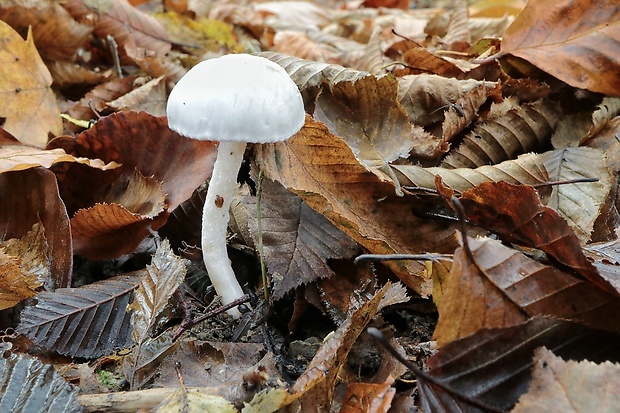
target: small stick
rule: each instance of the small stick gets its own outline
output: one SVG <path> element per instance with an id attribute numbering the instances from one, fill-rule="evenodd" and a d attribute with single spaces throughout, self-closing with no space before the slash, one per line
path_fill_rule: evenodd
<path id="1" fill-rule="evenodd" d="M 256 212 L 257 216 L 258 238 L 258 252 L 260 264 L 261 274 L 263 285 L 264 298 L 266 303 L 269 303 L 269 293 L 267 273 L 265 263 L 264 256 L 263 241 L 262 218 L 261 211 L 262 189 L 262 182 L 264 174 L 262 170 L 258 173 L 258 179 L 256 191 Z"/>
<path id="2" fill-rule="evenodd" d="M 452 259 L 452 255 L 447 254 L 429 253 L 424 254 L 362 254 L 355 258 L 354 263 L 357 264 L 363 261 L 381 261 L 404 260 L 433 261 L 445 259 Z"/>
<path id="3" fill-rule="evenodd" d="M 473 255 L 468 243 L 466 228 L 465 212 L 462 204 L 458 198 L 453 195 L 450 200 L 451 203 L 456 212 L 460 226 L 460 229 L 463 246 L 465 250 L 468 257 L 472 263 L 476 262 Z"/>
<path id="4" fill-rule="evenodd" d="M 107 35 L 106 39 L 107 39 L 109 46 L 111 50 L 115 70 L 118 78 L 123 78 L 122 70 L 120 64 L 120 60 L 118 52 L 118 46 L 113 36 L 111 35 Z"/>
<path id="5" fill-rule="evenodd" d="M 586 183 L 597 182 L 600 180 L 597 178 L 577 178 L 573 179 L 555 181 L 552 181 L 541 183 L 531 185 L 535 188 L 547 186 L 561 185 L 579 183 Z"/>
<path id="6" fill-rule="evenodd" d="M 448 385 L 442 382 L 437 378 L 423 371 L 401 355 L 389 342 L 381 332 L 381 331 L 373 327 L 369 327 L 366 332 L 390 353 L 394 357 L 406 367 L 418 378 L 420 378 L 429 383 L 444 390 L 455 398 L 470 404 L 473 406 L 489 412 L 500 413 L 505 412 L 502 410 L 466 395 L 459 393 L 459 391 L 451 389 Z"/>
<path id="7" fill-rule="evenodd" d="M 241 297 L 225 305 L 219 307 L 197 318 L 188 321 L 184 321 L 181 325 L 178 326 L 173 337 L 173 341 L 177 340 L 186 330 L 204 321 L 228 310 L 239 305 L 250 301 L 250 297 L 247 293 Z"/>

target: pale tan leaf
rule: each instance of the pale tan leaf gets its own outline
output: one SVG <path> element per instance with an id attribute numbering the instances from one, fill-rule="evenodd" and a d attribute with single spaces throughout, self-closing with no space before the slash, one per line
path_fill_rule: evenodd
<path id="1" fill-rule="evenodd" d="M 258 55 L 269 59 L 282 66 L 287 72 L 302 92 L 308 89 L 319 87 L 324 81 L 330 86 L 342 81 L 354 81 L 371 75 L 367 72 L 362 72 L 344 67 L 339 65 L 316 62 L 273 52 L 263 52 Z"/>
<path id="2" fill-rule="evenodd" d="M 510 105 L 508 110 L 498 109 L 491 112 L 488 119 L 483 123 L 477 124 L 473 131 L 467 135 L 463 142 L 455 149 L 450 152 L 440 165 L 447 168 L 474 168 L 484 165 L 493 165 L 516 157 L 521 154 L 538 150 L 547 143 L 560 118 L 560 112 L 556 104 L 548 101 L 539 101 L 515 106 Z M 505 103 L 511 103 L 507 99 Z M 502 108 L 508 106 L 504 104 Z"/>
<path id="3" fill-rule="evenodd" d="M 480 87 L 484 88 L 488 94 L 497 87 L 497 83 L 472 80 L 460 80 L 433 75 L 422 74 L 405 76 L 399 79 L 398 99 L 408 113 L 410 122 L 424 126 L 428 126 L 443 119 L 442 109 L 449 110 L 449 104 L 455 102 L 469 93 Z M 478 107 L 473 106 L 473 113 L 477 113 Z M 478 99 L 472 99 L 473 104 Z"/>
<path id="4" fill-rule="evenodd" d="M 611 189 L 612 183 L 614 178 L 606 164 L 604 154 L 596 149 L 583 147 L 560 149 L 540 154 L 552 181 L 557 181 L 584 178 L 598 178 L 597 182 L 567 184 L 554 187 L 548 206 L 558 211 L 567 221 L 583 244 L 590 240 L 594 224 L 604 204 Z"/>
<path id="5" fill-rule="evenodd" d="M 528 392 L 522 395 L 512 411 L 514 413 L 543 413 L 553 411 L 571 413 L 611 413 L 616 412 L 620 402 L 620 394 L 617 390 L 620 386 L 620 367 L 619 363 L 606 362 L 598 364 L 586 360 L 582 361 L 564 360 L 542 346 L 536 350 L 534 356 L 534 367 Z"/>
<path id="6" fill-rule="evenodd" d="M 80 157 L 75 157 L 66 153 L 63 149 L 58 148 L 56 149 L 44 150 L 27 146 L 17 145 L 5 145 L 0 147 L 0 173 L 11 171 L 16 171 L 33 168 L 41 166 L 47 168 L 51 167 L 54 164 L 62 162 L 74 162 L 84 164 L 98 169 L 105 170 L 117 168 L 119 166 L 116 162 L 105 163 L 98 159 L 91 159 Z"/>
<path id="7" fill-rule="evenodd" d="M 155 324 L 159 315 L 170 305 L 171 297 L 177 290 L 184 280 L 186 271 L 185 265 L 181 259 L 172 252 L 168 240 L 163 240 L 153 256 L 152 261 L 140 275 L 140 284 L 135 293 L 134 300 L 129 309 L 135 310 L 132 319 L 134 340 L 139 344 L 146 340 Z"/>
<path id="8" fill-rule="evenodd" d="M 358 57 L 359 58 L 347 61 L 347 65 L 351 67 L 359 70 L 368 72 L 376 76 L 387 74 L 386 65 L 389 61 L 385 56 L 381 48 L 381 34 L 382 30 L 380 26 L 376 26 L 373 30 L 368 41 L 363 50 L 358 53 Z"/>
<path id="9" fill-rule="evenodd" d="M 443 39 L 443 42 L 449 45 L 456 42 L 471 43 L 471 36 L 468 25 L 468 5 L 466 0 L 454 0 L 452 3 L 450 18 L 447 32 Z"/>
<path id="10" fill-rule="evenodd" d="M 302 1 L 273 1 L 269 2 L 258 2 L 253 4 L 253 9 L 267 15 L 266 20 L 266 24 L 278 30 L 288 30 L 305 31 L 311 29 L 318 29 L 322 26 L 331 22 L 331 19 L 327 10 L 312 2 Z"/>
<path id="11" fill-rule="evenodd" d="M 239 412 L 234 405 L 223 397 L 206 394 L 200 389 L 188 389 L 181 387 L 175 392 L 166 397 L 159 405 L 151 411 L 154 413 L 177 413 L 182 411 L 193 412 L 210 412 L 233 413 Z"/>
<path id="12" fill-rule="evenodd" d="M 118 110 L 130 110 L 138 112 L 143 111 L 155 116 L 166 116 L 165 106 L 167 98 L 166 85 L 164 81 L 164 75 L 147 82 L 128 93 L 108 103 L 108 106 Z"/>
<path id="13" fill-rule="evenodd" d="M 440 176 L 444 184 L 456 191 L 461 193 L 484 182 L 492 181 L 496 182 L 501 181 L 517 184 L 533 185 L 547 182 L 549 178 L 543 160 L 537 154 L 524 154 L 513 160 L 506 161 L 492 166 L 482 166 L 474 169 L 464 168 L 450 169 L 439 167 L 430 167 L 426 168 L 415 165 L 392 165 L 394 169 L 403 174 L 406 180 L 401 180 L 402 186 L 411 186 L 430 189 L 435 189 L 435 177 Z"/>

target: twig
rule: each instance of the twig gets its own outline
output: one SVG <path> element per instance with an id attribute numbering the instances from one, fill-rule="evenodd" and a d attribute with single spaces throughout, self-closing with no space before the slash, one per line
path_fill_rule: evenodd
<path id="1" fill-rule="evenodd" d="M 256 191 L 256 208 L 258 232 L 258 253 L 259 257 L 264 296 L 266 303 L 269 303 L 269 292 L 267 275 L 264 257 L 263 242 L 262 217 L 261 212 L 262 188 L 262 182 L 264 174 L 262 170 L 258 173 L 258 179 Z"/>
<path id="2" fill-rule="evenodd" d="M 429 253 L 424 254 L 362 254 L 355 258 L 354 263 L 357 264 L 363 261 L 381 261 L 404 260 L 433 261 L 445 259 L 452 259 L 452 255 L 447 254 Z"/>
<path id="3" fill-rule="evenodd" d="M 568 184 L 581 183 L 585 183 L 598 182 L 599 180 L 600 179 L 594 177 L 592 178 L 579 178 L 564 180 L 554 181 L 550 181 L 531 185 L 535 188 L 547 186 L 563 185 Z"/>
<path id="4" fill-rule="evenodd" d="M 226 311 L 241 304 L 245 303 L 250 301 L 250 297 L 247 293 L 241 297 L 227 304 L 217 308 L 197 318 L 188 321 L 184 321 L 181 325 L 178 326 L 173 337 L 173 341 L 177 340 L 185 331 L 202 322 Z"/>
<path id="5" fill-rule="evenodd" d="M 380 344 L 394 357 L 412 372 L 418 379 L 422 379 L 431 384 L 440 388 L 450 394 L 455 398 L 470 404 L 474 406 L 489 412 L 499 413 L 503 413 L 504 411 L 481 401 L 460 393 L 441 381 L 437 378 L 423 371 L 416 366 L 400 354 L 389 342 L 381 332 L 381 331 L 373 327 L 369 327 L 367 331 L 370 336 Z"/>
<path id="6" fill-rule="evenodd" d="M 468 257 L 472 263 L 476 262 L 473 255 L 468 243 L 466 227 L 465 212 L 462 204 L 458 198 L 453 195 L 450 200 L 451 204 L 456 212 L 458 218 L 463 246 Z"/>
<path id="7" fill-rule="evenodd" d="M 118 46 L 113 36 L 108 34 L 106 38 L 110 48 L 114 65 L 115 70 L 118 78 L 123 78 L 122 69 L 121 70 L 120 60 L 118 52 Z"/>

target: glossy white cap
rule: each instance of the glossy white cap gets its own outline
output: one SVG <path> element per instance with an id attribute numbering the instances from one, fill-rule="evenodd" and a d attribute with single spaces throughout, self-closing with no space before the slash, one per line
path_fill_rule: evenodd
<path id="1" fill-rule="evenodd" d="M 167 114 L 169 127 L 180 134 L 191 138 L 203 140 L 263 143 L 285 140 L 300 130 L 305 120 L 305 112 L 302 97 L 296 85 L 282 67 L 266 58 L 245 54 L 232 54 L 204 61 L 198 64 L 182 77 L 170 94 L 167 104 Z"/>

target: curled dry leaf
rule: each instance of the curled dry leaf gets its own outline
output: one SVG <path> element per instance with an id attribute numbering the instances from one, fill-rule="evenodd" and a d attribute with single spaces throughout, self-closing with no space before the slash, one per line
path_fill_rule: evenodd
<path id="1" fill-rule="evenodd" d="M 5 22 L 0 21 L 0 61 L 4 63 L 0 67 L 0 115 L 4 120 L 2 127 L 19 141 L 35 147 L 44 147 L 48 140 L 48 134 L 57 135 L 62 131 L 62 123 L 55 96 L 50 87 L 53 79 L 38 53 L 34 44 L 31 30 L 28 31 L 28 36 L 26 41 Z"/>
<path id="2" fill-rule="evenodd" d="M 604 0 L 582 0 L 578 1 L 564 0 L 555 1 L 552 5 L 543 0 L 528 2 L 521 12 L 504 34 L 501 47 L 502 54 L 512 54 L 528 61 L 548 73 L 575 87 L 609 95 L 620 96 L 620 82 L 618 78 L 619 64 L 615 58 L 620 50 L 620 6 L 616 1 Z"/>
<path id="3" fill-rule="evenodd" d="M 38 243 L 44 243 L 33 250 L 43 250 L 45 255 L 45 263 L 51 276 L 43 280 L 45 289 L 50 290 L 69 286 L 71 281 L 72 259 L 72 243 L 70 234 L 69 219 L 66 209 L 59 195 L 56 179 L 53 173 L 46 169 L 40 168 L 34 168 L 21 171 L 9 172 L 0 174 L 0 217 L 0 239 L 22 238 L 37 225 L 42 225 L 45 236 L 37 237 Z"/>
<path id="4" fill-rule="evenodd" d="M 551 181 L 557 181 L 586 178 L 595 178 L 599 181 L 594 182 L 566 184 L 555 186 L 547 205 L 561 214 L 566 220 L 575 233 L 584 244 L 590 241 L 594 225 L 611 191 L 614 178 L 611 172 L 607 166 L 604 153 L 596 149 L 583 147 L 569 148 L 546 152 L 540 155 L 544 162 Z"/>
<path id="5" fill-rule="evenodd" d="M 620 388 L 620 364 L 608 362 L 597 364 L 586 360 L 578 362 L 570 360 L 566 361 L 556 356 L 550 351 L 543 347 L 536 350 L 534 356 L 534 366 L 531 381 L 528 392 L 522 395 L 512 413 L 542 413 L 552 411 L 559 411 L 581 413 L 592 412 L 613 413 L 620 403 L 620 397 L 615 390 Z"/>
<path id="6" fill-rule="evenodd" d="M 469 237 L 468 244 L 473 262 L 463 247 L 456 251 L 450 274 L 443 284 L 444 294 L 438 307 L 439 319 L 434 336 L 440 346 L 473 333 L 484 328 L 506 327 L 518 324 L 532 317 L 545 315 L 578 322 L 592 327 L 615 331 L 620 330 L 620 320 L 611 315 L 620 312 L 620 298 L 574 276 L 547 265 L 543 265 L 515 250 L 490 239 L 477 240 Z"/>
<path id="7" fill-rule="evenodd" d="M 101 119 L 90 129 L 79 134 L 76 139 L 65 137 L 58 138 L 50 143 L 50 147 L 63 147 L 72 154 L 98 157 L 108 161 L 114 160 L 123 165 L 115 170 L 94 172 L 89 169 L 69 167 L 59 175 L 59 185 L 68 211 L 72 215 L 82 209 L 107 202 L 121 203 L 127 207 L 101 205 L 96 207 L 100 211 L 107 210 L 105 220 L 100 220 L 93 233 L 89 221 L 82 221 L 86 230 L 79 246 L 81 252 L 89 257 L 112 258 L 132 251 L 151 229 L 155 230 L 166 222 L 168 212 L 190 197 L 194 190 L 210 176 L 216 153 L 215 142 L 199 141 L 183 137 L 168 129 L 165 118 L 157 118 L 142 112 L 122 112 Z M 140 190 L 131 194 L 131 188 Z M 88 214 L 98 213 L 94 210 Z"/>
<path id="8" fill-rule="evenodd" d="M 137 112 L 143 111 L 154 116 L 166 116 L 165 103 L 167 99 L 166 88 L 164 80 L 164 75 L 160 77 L 150 80 L 128 93 L 108 103 L 109 106 L 117 110 L 131 110 Z"/>
<path id="9" fill-rule="evenodd" d="M 19 171 L 27 169 L 39 167 L 50 168 L 52 165 L 63 162 L 75 162 L 87 165 L 94 168 L 105 170 L 117 168 L 119 165 L 114 162 L 105 163 L 98 159 L 92 159 L 80 157 L 75 157 L 66 153 L 63 149 L 59 148 L 49 150 L 45 150 L 23 145 L 2 145 L 0 148 L 0 173 L 12 171 Z"/>
<path id="10" fill-rule="evenodd" d="M 542 159 L 538 154 L 524 154 L 514 160 L 510 160 L 491 166 L 482 166 L 474 169 L 464 168 L 450 169 L 439 167 L 430 167 L 426 168 L 414 165 L 396 165 L 392 166 L 405 177 L 400 180 L 402 186 L 410 186 L 431 189 L 435 189 L 435 177 L 440 176 L 444 184 L 456 191 L 461 193 L 484 182 L 494 182 L 503 181 L 515 184 L 532 185 L 548 182 L 549 178 Z"/>
<path id="11" fill-rule="evenodd" d="M 323 215 L 349 236 L 373 253 L 411 253 L 433 251 L 450 253 L 454 251 L 456 241 L 453 230 L 443 222 L 425 221 L 414 216 L 412 210 L 413 196 L 398 197 L 394 192 L 394 187 L 382 181 L 360 164 L 347 144 L 329 132 L 324 124 L 308 120 L 302 130 L 290 139 L 281 143 L 255 146 L 255 159 L 267 177 L 280 182 L 287 188 L 298 194 L 310 207 Z M 397 273 L 403 282 L 422 295 L 429 294 L 427 280 L 422 276 L 426 272 L 424 265 L 416 262 L 392 263 L 387 264 Z"/>
<path id="12" fill-rule="evenodd" d="M 467 135 L 462 143 L 442 160 L 441 165 L 446 168 L 474 168 L 484 165 L 493 165 L 516 157 L 521 154 L 538 150 L 546 145 L 560 118 L 560 113 L 556 104 L 546 100 L 518 105 L 512 101 L 507 99 L 504 104 L 496 106 L 484 123 L 477 124 L 472 132 Z"/>
<path id="13" fill-rule="evenodd" d="M 596 268 L 588 261 L 583 252 L 579 240 L 563 218 L 556 211 L 541 204 L 537 193 L 532 187 L 515 185 L 504 182 L 485 182 L 476 187 L 464 192 L 460 200 L 463 206 L 466 218 L 476 224 L 496 233 L 504 240 L 521 245 L 540 249 L 548 254 L 560 263 L 571 269 L 603 290 L 616 293 L 612 286 L 597 273 Z M 539 230 L 544 227 L 544 231 Z"/>

